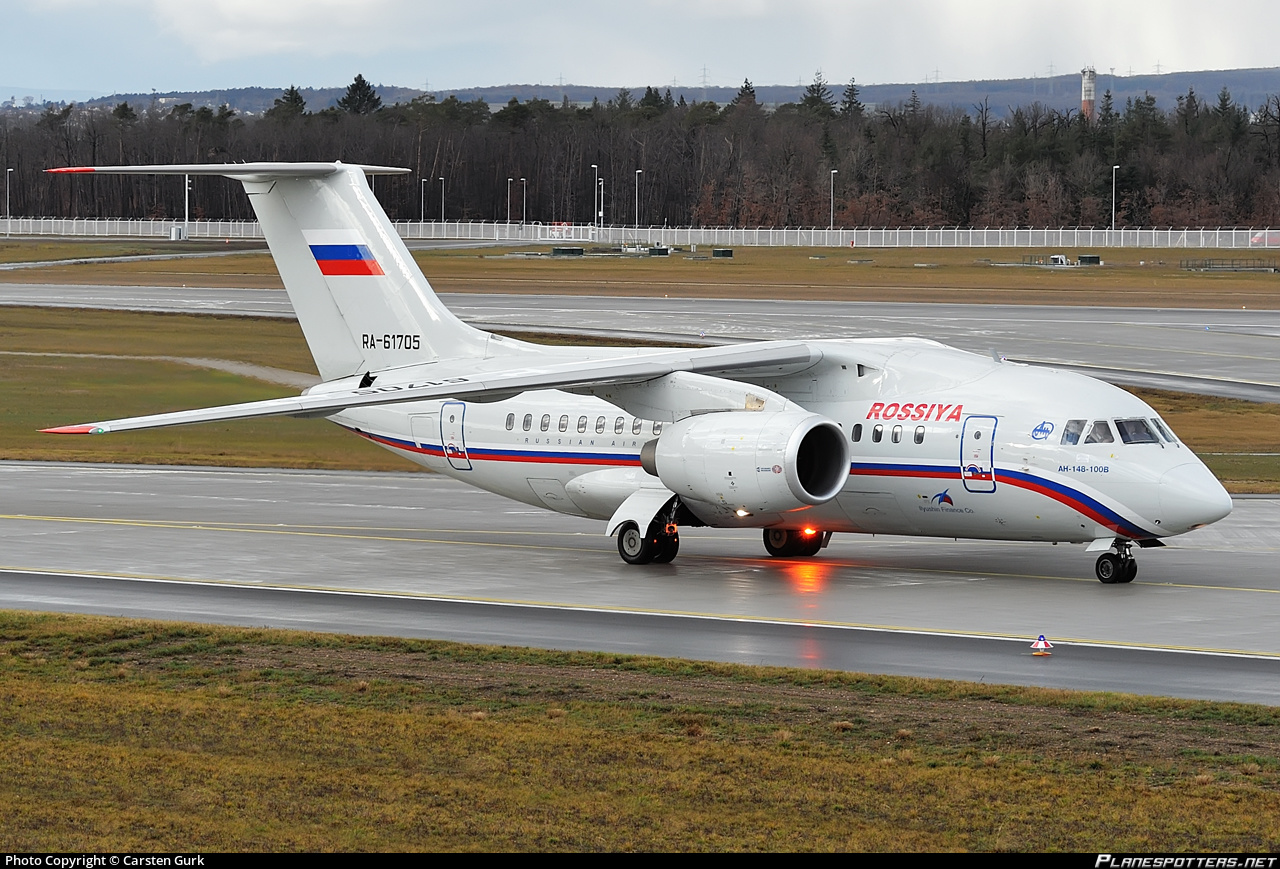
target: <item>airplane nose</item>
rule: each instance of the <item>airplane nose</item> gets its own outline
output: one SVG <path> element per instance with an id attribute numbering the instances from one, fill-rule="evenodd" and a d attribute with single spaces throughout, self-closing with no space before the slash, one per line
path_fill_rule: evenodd
<path id="1" fill-rule="evenodd" d="M 1159 494 L 1161 527 L 1170 534 L 1180 533 L 1221 520 L 1231 513 L 1232 506 L 1230 497 L 1217 479 L 1202 463 L 1195 462 L 1176 466 L 1165 473 L 1159 483 Z"/>

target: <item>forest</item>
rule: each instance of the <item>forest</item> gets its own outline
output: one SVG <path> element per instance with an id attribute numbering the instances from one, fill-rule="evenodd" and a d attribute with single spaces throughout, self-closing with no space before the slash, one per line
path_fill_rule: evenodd
<path id="1" fill-rule="evenodd" d="M 964 110 L 927 105 L 916 95 L 894 106 L 863 105 L 856 82 L 831 86 L 818 74 L 798 102 L 764 107 L 747 80 L 727 105 L 685 100 L 651 87 L 586 106 L 516 99 L 495 111 L 485 102 L 426 96 L 385 106 L 374 88 L 358 75 L 336 106 L 310 112 L 296 87 L 287 88 L 264 115 L 243 117 L 227 107 L 160 104 L 86 108 L 72 104 L 13 108 L 0 113 L 0 140 L 13 216 L 173 218 L 183 216 L 182 179 L 46 175 L 45 167 L 84 165 L 329 160 L 409 168 L 410 176 L 377 178 L 375 192 L 393 220 L 439 219 L 458 220 L 590 223 L 599 178 L 605 223 L 686 226 L 964 226 L 1105 227 L 1111 224 L 1114 182 L 1116 226 L 1280 226 L 1280 94 L 1255 107 L 1238 104 L 1226 89 L 1209 98 L 1190 91 L 1165 108 L 1149 95 L 1115 103 L 1109 90 L 1099 99 L 1096 117 L 1032 104 L 995 111 L 987 99 Z M 252 219 L 251 207 L 236 183 L 204 177 L 191 179 L 192 219 Z"/>

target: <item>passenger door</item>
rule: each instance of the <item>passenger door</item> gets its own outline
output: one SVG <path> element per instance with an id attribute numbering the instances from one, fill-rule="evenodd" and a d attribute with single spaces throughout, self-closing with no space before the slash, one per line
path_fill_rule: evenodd
<path id="1" fill-rule="evenodd" d="M 970 416 L 965 419 L 962 431 L 960 454 L 960 470 L 964 488 L 970 493 L 990 493 L 996 491 L 996 483 L 994 469 L 994 441 L 997 425 L 997 418 L 993 416 Z"/>
<path id="2" fill-rule="evenodd" d="M 467 455 L 464 433 L 464 425 L 466 406 L 465 402 L 449 401 L 442 404 L 440 415 L 440 431 L 444 454 L 452 467 L 459 470 L 471 470 L 472 466 Z"/>

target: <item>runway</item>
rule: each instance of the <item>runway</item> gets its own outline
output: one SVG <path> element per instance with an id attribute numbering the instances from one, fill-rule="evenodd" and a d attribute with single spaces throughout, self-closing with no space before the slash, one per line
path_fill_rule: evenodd
<path id="1" fill-rule="evenodd" d="M 1110 381 L 1274 402 L 1280 401 L 1280 311 L 1061 307 L 896 303 L 671 299 L 481 294 L 442 294 L 441 299 L 464 320 L 483 327 L 566 331 L 643 338 L 668 337 L 711 343 L 784 338 L 890 337 L 908 335 L 929 338 L 985 355 L 994 351 L 1011 359 L 1074 368 Z M 283 290 L 245 289 L 116 287 L 0 283 L 0 304 L 10 304 L 292 317 L 292 309 Z"/>
<path id="2" fill-rule="evenodd" d="M 682 534 L 681 554 L 673 565 L 626 566 L 598 523 L 527 508 L 435 475 L 347 473 L 0 463 L 0 534 L 6 554 L 0 578 L 0 607 L 80 611 L 316 630 L 440 637 L 467 641 L 666 655 L 746 663 L 812 667 L 1280 704 L 1280 577 L 1273 568 L 1280 539 L 1280 499 L 1240 498 L 1228 520 L 1140 554 L 1141 572 L 1132 586 L 1104 586 L 1092 578 L 1092 559 L 1080 546 L 945 541 L 839 535 L 818 558 L 780 561 L 765 557 L 757 533 L 691 529 Z M 1056 644 L 1052 658 L 1031 658 L 1029 644 L 1041 632 Z"/>

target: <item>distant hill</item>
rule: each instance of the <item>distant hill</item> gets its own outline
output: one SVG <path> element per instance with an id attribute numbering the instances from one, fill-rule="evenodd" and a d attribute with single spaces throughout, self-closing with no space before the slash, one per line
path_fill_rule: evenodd
<path id="1" fill-rule="evenodd" d="M 1074 73 L 1046 78 L 860 85 L 860 97 L 864 103 L 891 107 L 909 99 L 913 89 L 924 103 L 968 111 L 987 98 L 994 115 L 1003 116 L 1012 108 L 1039 102 L 1049 108 L 1080 110 L 1080 73 Z M 1158 75 L 1114 75 L 1099 69 L 1097 84 L 1098 100 L 1110 88 L 1118 111 L 1123 109 L 1126 99 L 1152 94 L 1161 108 L 1171 110 L 1179 97 L 1193 87 L 1201 97 L 1212 101 L 1224 86 L 1237 102 L 1256 109 L 1269 96 L 1280 93 L 1280 68 L 1165 73 Z M 284 88 L 255 87 L 213 91 L 134 94 L 116 94 L 88 101 L 87 105 L 113 106 L 124 101 L 142 108 L 154 101 L 161 106 L 189 103 L 214 107 L 226 104 L 243 115 L 258 115 L 271 107 Z M 433 91 L 438 100 L 452 95 L 463 101 L 483 99 L 496 109 L 514 98 L 523 102 L 535 97 L 558 103 L 567 98 L 572 104 L 587 105 L 595 99 L 605 102 L 616 97 L 620 88 L 565 84 L 516 84 L 500 86 Z M 670 89 L 674 99 L 684 98 L 688 102 L 710 100 L 722 105 L 733 99 L 738 87 L 701 87 L 655 85 L 662 93 Z M 758 100 L 768 105 L 797 102 L 803 94 L 803 85 L 755 85 Z M 300 88 L 309 110 L 316 111 L 333 105 L 345 94 L 345 88 Z M 385 105 L 408 101 L 425 92 L 419 89 L 379 85 L 375 86 Z M 845 83 L 834 81 L 828 85 L 838 100 Z M 629 87 L 634 100 L 644 94 L 645 84 Z"/>

